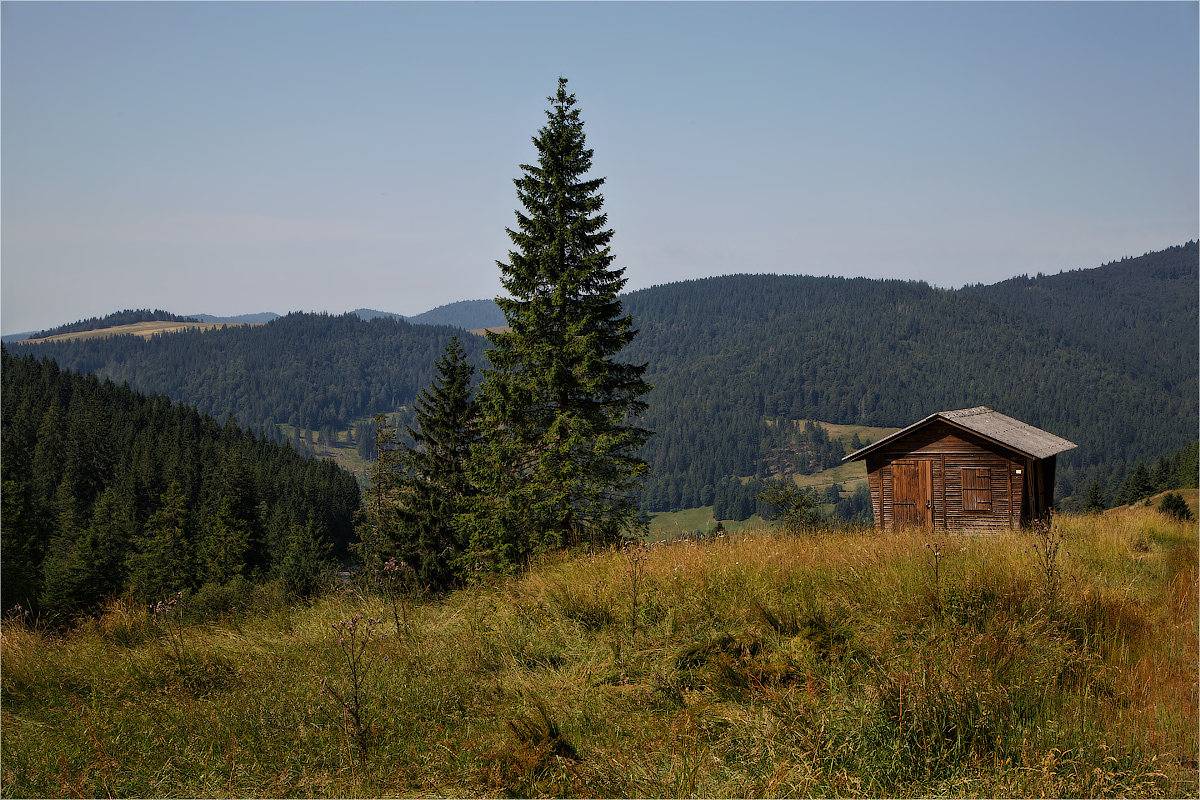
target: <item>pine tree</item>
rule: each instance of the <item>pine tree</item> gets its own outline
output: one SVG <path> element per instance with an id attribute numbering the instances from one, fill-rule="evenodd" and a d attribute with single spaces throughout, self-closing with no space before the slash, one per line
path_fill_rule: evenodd
<path id="1" fill-rule="evenodd" d="M 400 510 L 400 551 L 425 586 L 442 589 L 454 581 L 464 552 L 464 544 L 455 519 L 467 510 L 475 490 L 466 470 L 473 449 L 479 438 L 475 404 L 471 396 L 470 383 L 475 369 L 467 360 L 456 335 L 447 346 L 436 366 L 437 373 L 430 387 L 421 391 L 415 404 L 416 428 L 405 426 L 414 445 L 401 447 L 402 477 L 399 482 L 398 499 Z"/>
<path id="2" fill-rule="evenodd" d="M 374 583 L 383 579 L 383 564 L 397 555 L 397 482 L 401 472 L 401 450 L 397 442 L 397 427 L 389 422 L 384 414 L 377 414 L 374 419 L 375 459 L 368 472 L 369 482 L 363 497 L 363 504 L 359 514 L 357 527 L 358 541 L 352 546 L 359 558 L 368 581 Z"/>
<path id="3" fill-rule="evenodd" d="M 73 613 L 95 605 L 107 595 L 116 594 L 122 585 L 121 542 L 121 510 L 117 505 L 115 488 L 103 492 L 95 506 L 91 521 L 76 533 L 64 533 L 57 538 L 45 564 L 45 586 L 41 604 L 49 611 Z"/>
<path id="4" fill-rule="evenodd" d="M 287 549 L 279 567 L 279 577 L 288 592 L 297 597 L 306 598 L 317 592 L 321 585 L 323 575 L 331 569 L 333 563 L 331 549 L 319 524 L 311 515 L 305 525 L 292 525 L 288 535 Z"/>
<path id="5" fill-rule="evenodd" d="M 799 488 L 790 478 L 780 476 L 761 483 L 761 490 L 756 497 L 762 507 L 763 516 L 780 522 L 782 528 L 791 533 L 796 533 L 814 528 L 820 521 L 819 500 L 811 490 Z"/>
<path id="6" fill-rule="evenodd" d="M 1083 511 L 1090 513 L 1097 513 L 1101 512 L 1106 508 L 1107 504 L 1106 498 L 1098 482 L 1093 481 L 1088 491 L 1087 498 Z"/>
<path id="7" fill-rule="evenodd" d="M 582 120 L 561 77 L 544 125 L 534 138 L 538 163 L 521 165 L 522 176 L 514 180 L 520 204 L 516 229 L 506 230 L 515 248 L 509 252 L 509 263 L 498 263 L 509 298 L 496 298 L 510 330 L 490 335 L 489 363 L 480 395 L 486 440 L 475 463 L 476 474 L 489 481 L 487 496 L 473 527 L 474 547 L 496 564 L 513 564 L 533 553 L 589 539 L 594 543 L 614 540 L 637 519 L 630 495 L 647 469 L 637 453 L 650 434 L 631 421 L 645 409 L 644 367 L 620 362 L 616 356 L 637 334 L 617 295 L 625 283 L 624 268 L 614 268 L 600 189 L 605 179 L 587 177 L 594 152 L 586 147 Z"/>
<path id="8" fill-rule="evenodd" d="M 1118 498 L 1118 505 L 1126 505 L 1134 503 L 1148 497 L 1154 493 L 1154 487 L 1151 481 L 1150 474 L 1144 463 L 1139 461 L 1133 470 L 1129 472 L 1119 491 Z"/>
<path id="9" fill-rule="evenodd" d="M 1194 517 L 1189 506 L 1181 494 L 1174 492 L 1169 492 L 1165 494 L 1160 503 L 1159 510 L 1183 522 L 1192 521 Z"/>
<path id="10" fill-rule="evenodd" d="M 221 500 L 214 517 L 201 543 L 201 557 L 205 579 L 209 582 L 221 585 L 246 572 L 246 558 L 250 548 L 250 532 L 245 521 L 236 514 L 232 502 L 227 498 Z"/>

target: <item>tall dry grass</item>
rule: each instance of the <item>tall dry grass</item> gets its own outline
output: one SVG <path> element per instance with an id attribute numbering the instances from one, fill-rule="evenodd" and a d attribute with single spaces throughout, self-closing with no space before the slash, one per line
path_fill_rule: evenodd
<path id="1" fill-rule="evenodd" d="M 299 606 L 185 626 L 187 663 L 173 662 L 169 643 L 141 609 L 118 604 L 64 637 L 5 622 L 0 663 L 2 788 L 7 796 L 355 795 L 758 796 L 842 795 L 1169 796 L 1197 794 L 1197 531 L 1145 508 L 1116 517 L 1059 517 L 1059 582 L 1050 589 L 1029 533 L 934 536 L 918 531 L 789 537 L 767 530 L 626 552 L 550 557 L 519 577 L 415 603 L 406 629 L 372 643 L 370 680 L 362 686 L 362 738 L 322 707 L 320 680 L 343 679 L 335 625 L 358 614 L 389 618 L 387 600 L 340 592 Z"/>

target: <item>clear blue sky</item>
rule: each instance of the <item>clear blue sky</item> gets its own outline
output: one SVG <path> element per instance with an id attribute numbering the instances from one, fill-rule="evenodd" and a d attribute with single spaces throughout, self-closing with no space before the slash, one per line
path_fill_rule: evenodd
<path id="1" fill-rule="evenodd" d="M 618 265 L 626 266 L 630 289 L 701 276 L 746 272 L 915 278 L 945 287 L 1090 266 L 1196 239 L 1200 216 L 1198 3 L 80 3 L 4 2 L 0 9 L 1 326 L 5 333 L 37 329 L 134 306 L 210 314 L 368 307 L 411 315 L 450 301 L 495 296 L 516 202 L 512 180 L 534 155 L 531 142 L 560 74 L 577 96 L 604 189 Z"/>

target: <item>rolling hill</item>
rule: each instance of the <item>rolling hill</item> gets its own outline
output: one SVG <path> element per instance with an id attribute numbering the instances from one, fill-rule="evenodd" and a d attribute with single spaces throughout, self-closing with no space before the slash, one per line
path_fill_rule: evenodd
<path id="1" fill-rule="evenodd" d="M 474 330 L 502 326 L 507 324 L 503 314 L 493 300 L 489 299 L 459 301 L 438 307 L 409 318 L 410 322 L 421 324 L 440 325 L 449 325 L 469 330 Z"/>
<path id="2" fill-rule="evenodd" d="M 366 322 L 353 314 L 338 315 L 293 313 L 259 326 L 231 327 L 208 331 L 188 331 L 145 339 L 123 336 L 73 341 L 14 344 L 18 352 L 54 358 L 62 367 L 124 382 L 139 391 L 162 393 L 220 418 L 232 413 L 244 425 L 273 432 L 281 423 L 308 430 L 347 429 L 353 421 L 409 404 L 434 375 L 434 363 L 457 329 L 441 326 L 413 325 L 399 319 L 381 317 Z M 475 361 L 482 361 L 483 342 L 476 336 L 463 336 L 463 347 Z"/>
<path id="3" fill-rule="evenodd" d="M 937 289 L 920 282 L 757 275 L 729 276 L 672 284 L 629 294 L 624 303 L 642 331 L 627 352 L 632 361 L 650 363 L 647 379 L 654 387 L 645 424 L 658 433 L 646 447 L 652 470 L 645 503 L 651 511 L 690 506 L 689 495 L 727 475 L 753 475 L 765 465 L 768 420 L 811 418 L 840 423 L 901 427 L 938 410 L 987 405 L 1075 441 L 1080 447 L 1059 458 L 1059 494 L 1068 497 L 1094 480 L 1108 486 L 1130 464 L 1174 451 L 1194 437 L 1197 412 L 1197 246 L 1192 244 L 1092 269 L 962 290 Z M 1042 301 L 1022 301 L 1016 287 Z"/>

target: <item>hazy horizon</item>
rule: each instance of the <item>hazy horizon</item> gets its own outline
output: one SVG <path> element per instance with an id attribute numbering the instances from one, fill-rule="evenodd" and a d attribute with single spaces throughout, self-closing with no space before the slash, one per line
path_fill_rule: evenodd
<path id="1" fill-rule="evenodd" d="M 496 296 L 516 204 L 514 185 L 560 74 L 576 96 L 605 196 L 617 265 L 626 267 L 627 290 L 721 274 L 776 273 L 921 280 L 944 288 L 1092 267 L 1185 243 L 1200 231 L 1200 90 L 1197 3 L 209 3 L 6 3 L 0 4 L 2 136 L 0 183 L 0 328 L 5 334 L 38 330 L 131 307 L 229 316 L 266 311 L 372 309 L 413 316 L 441 305 Z"/>

